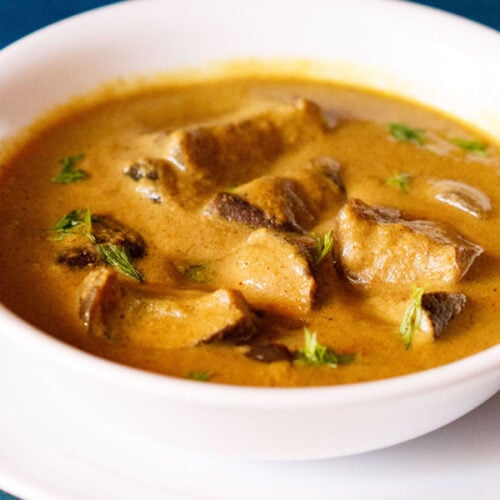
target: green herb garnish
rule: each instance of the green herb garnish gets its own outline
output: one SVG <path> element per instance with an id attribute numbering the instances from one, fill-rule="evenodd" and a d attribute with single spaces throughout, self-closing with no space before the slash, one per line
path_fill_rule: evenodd
<path id="1" fill-rule="evenodd" d="M 391 123 L 389 127 L 390 132 L 395 139 L 399 141 L 410 142 L 419 145 L 423 145 L 425 142 L 425 133 L 422 129 L 412 128 L 404 124 L 398 123 Z"/>
<path id="2" fill-rule="evenodd" d="M 405 311 L 399 330 L 406 349 L 411 347 L 413 336 L 416 330 L 418 330 L 420 326 L 422 313 L 422 297 L 425 291 L 425 287 L 413 287 L 410 298 L 410 302 Z"/>
<path id="3" fill-rule="evenodd" d="M 60 219 L 55 225 L 51 233 L 50 239 L 53 241 L 59 241 L 70 235 L 79 235 L 87 238 L 94 244 L 96 249 L 104 262 L 123 274 L 133 279 L 140 281 L 144 281 L 144 276 L 136 267 L 124 249 L 112 243 L 97 243 L 94 234 L 92 234 L 92 222 L 99 219 L 91 215 L 91 211 L 88 209 L 76 209 L 70 212 Z"/>
<path id="4" fill-rule="evenodd" d="M 197 381 L 199 381 L 206 382 L 210 380 L 212 376 L 210 372 L 206 370 L 202 370 L 198 371 L 193 371 L 189 373 L 188 372 L 187 378 Z"/>
<path id="5" fill-rule="evenodd" d="M 304 331 L 304 337 L 305 345 L 304 349 L 298 350 L 296 354 L 295 363 L 313 366 L 328 366 L 334 368 L 338 367 L 339 365 L 346 364 L 353 362 L 355 358 L 355 354 L 346 354 L 340 355 L 333 352 L 329 347 L 319 344 L 317 341 L 316 333 L 311 333 L 305 326 Z"/>
<path id="6" fill-rule="evenodd" d="M 466 152 L 472 154 L 480 156 L 487 156 L 487 146 L 482 142 L 477 140 L 473 140 L 461 138 L 453 138 L 449 141 L 456 145 Z"/>
<path id="7" fill-rule="evenodd" d="M 78 155 L 63 157 L 59 162 L 61 166 L 61 170 L 59 174 L 53 177 L 52 177 L 51 181 L 58 184 L 68 184 L 80 181 L 86 179 L 89 175 L 86 171 L 82 169 L 76 168 L 77 163 L 85 157 L 82 153 Z"/>
<path id="8" fill-rule="evenodd" d="M 51 232 L 51 240 L 56 241 L 61 240 L 67 236 L 76 234 L 84 236 L 94 241 L 94 238 L 91 232 L 92 226 L 92 219 L 90 209 L 77 209 L 70 212 L 60 219 L 57 222 Z"/>
<path id="9" fill-rule="evenodd" d="M 140 281 L 144 281 L 144 276 L 136 267 L 124 249 L 112 243 L 107 243 L 105 244 L 98 244 L 97 248 L 103 260 L 109 265 L 121 273 L 133 279 Z"/>
<path id="10" fill-rule="evenodd" d="M 182 275 L 183 274 L 187 279 L 199 283 L 206 283 L 210 281 L 206 264 L 195 264 L 191 265 L 180 265 L 176 267 Z"/>
<path id="11" fill-rule="evenodd" d="M 406 172 L 400 173 L 395 172 L 392 177 L 388 178 L 385 182 L 387 186 L 394 187 L 400 189 L 404 193 L 408 193 L 410 186 L 411 174 Z"/>
<path id="12" fill-rule="evenodd" d="M 332 248 L 333 244 L 333 232 L 334 231 L 330 230 L 322 235 L 311 235 L 314 240 L 315 240 L 316 244 L 316 252 L 315 261 L 318 265 L 326 256 Z"/>

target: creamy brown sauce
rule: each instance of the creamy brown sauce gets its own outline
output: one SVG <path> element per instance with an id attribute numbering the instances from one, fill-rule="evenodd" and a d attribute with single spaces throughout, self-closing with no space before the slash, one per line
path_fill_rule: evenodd
<path id="1" fill-rule="evenodd" d="M 318 82 L 238 79 L 220 82 L 148 89 L 81 109 L 67 110 L 57 121 L 33 133 L 32 138 L 2 167 L 0 189 L 0 300 L 24 319 L 63 341 L 100 356 L 147 370 L 182 377 L 194 371 L 209 371 L 213 382 L 247 385 L 292 386 L 340 384 L 384 378 L 430 368 L 470 355 L 500 342 L 499 312 L 500 262 L 500 163 L 493 145 L 485 157 L 467 154 L 446 139 L 452 137 L 470 137 L 472 132 L 437 114 L 397 99 Z M 313 100 L 338 119 L 334 130 L 278 158 L 272 165 L 273 172 L 318 156 L 329 156 L 340 162 L 342 178 L 350 198 L 360 198 L 367 203 L 396 207 L 411 218 L 446 222 L 467 239 L 482 246 L 484 250 L 461 281 L 448 285 L 441 291 L 463 293 L 469 298 L 463 312 L 452 320 L 440 339 L 405 350 L 392 309 L 392 298 L 379 291 L 364 292 L 337 275 L 332 265 L 320 269 L 314 310 L 300 320 L 274 322 L 265 316 L 259 327 L 257 342 L 280 342 L 293 351 L 304 347 L 304 324 L 317 335 L 320 342 L 340 353 L 356 353 L 356 362 L 336 368 L 302 366 L 286 361 L 265 364 L 246 358 L 247 347 L 224 342 L 179 349 L 148 349 L 128 342 L 106 340 L 89 335 L 78 314 L 78 291 L 89 269 L 70 269 L 55 262 L 56 246 L 47 236 L 57 220 L 73 209 L 90 207 L 93 213 L 113 214 L 118 220 L 139 232 L 148 244 L 148 254 L 136 264 L 150 284 L 163 282 L 169 262 L 212 262 L 228 254 L 254 230 L 240 224 L 205 217 L 199 207 L 180 210 L 170 203 L 155 204 L 143 197 L 130 197 L 130 180 L 122 170 L 138 158 L 155 151 L 155 146 L 140 137 L 218 118 L 246 106 L 273 99 L 284 100 L 299 96 Z M 488 216 L 479 219 L 429 196 L 429 180 L 436 178 L 460 180 L 482 191 L 491 199 L 492 209 Z M 58 161 L 63 157 L 82 153 L 86 156 L 79 165 L 90 174 L 89 180 L 67 185 L 56 185 L 49 180 L 59 172 Z M 388 133 L 388 123 L 406 123 L 425 130 L 429 141 L 423 146 L 397 141 Z M 384 183 L 395 171 L 412 173 L 410 192 L 406 194 Z M 331 229 L 334 213 L 325 212 L 313 230 L 317 231 Z M 399 301 L 409 297 L 410 289 L 396 293 Z M 386 319 L 379 312 L 387 309 Z"/>

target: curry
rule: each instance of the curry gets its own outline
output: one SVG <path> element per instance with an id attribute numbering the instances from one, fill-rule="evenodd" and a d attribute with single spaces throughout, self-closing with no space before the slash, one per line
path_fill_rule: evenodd
<path id="1" fill-rule="evenodd" d="M 139 368 L 173 376 L 227 384 L 266 386 L 333 385 L 380 379 L 431 368 L 465 357 L 499 343 L 500 229 L 500 160 L 496 147 L 466 127 L 432 111 L 397 98 L 319 81 L 282 78 L 233 77 L 214 81 L 146 86 L 83 105 L 66 108 L 47 124 L 32 130 L 30 137 L 2 164 L 0 184 L 0 300 L 16 313 L 45 332 L 90 353 Z"/>

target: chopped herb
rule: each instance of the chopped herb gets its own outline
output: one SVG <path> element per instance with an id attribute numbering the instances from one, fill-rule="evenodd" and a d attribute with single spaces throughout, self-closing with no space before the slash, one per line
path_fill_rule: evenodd
<path id="1" fill-rule="evenodd" d="M 193 265 L 181 265 L 177 266 L 177 268 L 181 274 L 182 274 L 188 279 L 195 282 L 200 283 L 206 283 L 210 281 L 210 280 L 207 274 L 207 264 L 195 264 Z"/>
<path id="2" fill-rule="evenodd" d="M 314 240 L 315 240 L 316 244 L 316 252 L 315 261 L 317 265 L 325 258 L 328 253 L 332 249 L 333 243 L 333 232 L 334 231 L 330 230 L 322 235 L 311 235 Z"/>
<path id="3" fill-rule="evenodd" d="M 143 281 L 144 277 L 142 273 L 138 271 L 128 254 L 123 248 L 111 243 L 97 243 L 96 238 L 92 232 L 92 222 L 97 222 L 99 218 L 91 215 L 91 211 L 88 209 L 76 209 L 68 213 L 58 221 L 51 232 L 51 241 L 59 241 L 70 235 L 80 235 L 86 237 L 94 244 L 96 249 L 105 263 L 113 267 L 123 274 L 139 281 Z"/>
<path id="4" fill-rule="evenodd" d="M 400 173 L 395 172 L 392 177 L 388 178 L 386 181 L 386 185 L 392 187 L 398 188 L 404 193 L 408 193 L 410 186 L 411 174 L 406 172 Z"/>
<path id="5" fill-rule="evenodd" d="M 134 264 L 124 249 L 112 243 L 106 244 L 98 244 L 97 248 L 103 260 L 109 265 L 125 275 L 138 281 L 144 281 L 144 277 L 142 273 L 138 271 Z"/>
<path id="6" fill-rule="evenodd" d="M 94 241 L 94 238 L 91 232 L 92 226 L 92 218 L 90 209 L 75 209 L 67 214 L 58 221 L 51 232 L 51 239 L 54 241 L 58 241 L 69 235 L 74 234 L 82 235 Z"/>
<path id="7" fill-rule="evenodd" d="M 89 175 L 86 171 L 82 169 L 76 168 L 77 163 L 85 157 L 82 153 L 78 155 L 63 157 L 59 162 L 61 166 L 61 170 L 59 174 L 53 177 L 52 177 L 51 181 L 58 184 L 68 184 L 80 181 L 86 179 Z"/>
<path id="8" fill-rule="evenodd" d="M 193 380 L 198 381 L 206 382 L 210 380 L 212 376 L 210 372 L 206 370 L 201 370 L 199 371 L 193 371 L 188 374 L 187 377 Z"/>
<path id="9" fill-rule="evenodd" d="M 392 135 L 396 140 L 400 141 L 411 142 L 418 145 L 423 145 L 425 142 L 425 132 L 421 129 L 412 128 L 404 124 L 398 123 L 393 123 L 389 125 L 389 129 Z"/>
<path id="10" fill-rule="evenodd" d="M 321 345 L 317 342 L 316 333 L 312 333 L 305 327 L 304 329 L 305 347 L 297 352 L 295 362 L 299 364 L 304 364 L 314 366 L 322 366 L 324 365 L 335 368 L 343 364 L 347 364 L 353 362 L 355 358 L 355 354 L 349 354 L 339 355 L 333 352 L 329 347 Z"/>
<path id="11" fill-rule="evenodd" d="M 472 140 L 461 138 L 454 138 L 449 140 L 451 142 L 459 147 L 468 153 L 480 156 L 487 156 L 487 146 L 483 142 L 476 140 Z"/>
<path id="12" fill-rule="evenodd" d="M 425 289 L 424 287 L 413 287 L 410 298 L 410 302 L 405 311 L 399 330 L 406 349 L 411 347 L 413 336 L 415 332 L 420 326 L 422 311 L 422 299 Z"/>

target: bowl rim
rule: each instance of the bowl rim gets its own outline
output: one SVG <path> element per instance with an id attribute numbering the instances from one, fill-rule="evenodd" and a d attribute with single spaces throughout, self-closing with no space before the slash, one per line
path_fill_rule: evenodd
<path id="1" fill-rule="evenodd" d="M 400 21 L 414 19 L 411 26 L 417 26 L 424 21 L 431 23 L 423 29 L 417 32 L 419 37 L 428 37 L 428 29 L 439 30 L 439 45 L 474 55 L 481 54 L 481 59 L 491 65 L 496 65 L 498 50 L 500 46 L 499 32 L 493 28 L 451 12 L 444 11 L 432 6 L 415 3 L 411 0 L 275 0 L 272 6 L 284 3 L 292 10 L 294 6 L 304 6 L 327 9 L 335 5 L 336 10 L 344 4 L 349 11 L 363 9 L 364 15 L 376 14 L 381 7 L 386 14 Z M 131 2 L 123 0 L 116 0 L 112 3 L 95 8 L 68 17 L 36 30 L 0 49 L 0 66 L 5 58 L 14 63 L 18 56 L 28 53 L 30 47 L 36 49 L 37 45 L 42 45 L 49 40 L 59 45 L 63 43 L 62 32 L 70 33 L 73 28 L 78 28 L 82 24 L 90 27 L 93 21 L 105 16 L 110 17 L 128 13 L 141 15 L 145 10 L 161 9 L 165 7 L 165 0 L 144 0 Z M 268 0 L 211 0 L 212 11 L 221 6 L 259 6 L 264 9 L 269 7 Z M 95 84 L 89 89 L 72 94 L 42 110 L 41 115 L 74 97 L 83 97 L 95 88 Z M 189 4 L 191 9 L 198 5 L 206 6 L 205 0 L 184 0 L 181 5 Z M 402 96 L 416 103 L 439 110 L 435 103 L 420 102 L 413 96 Z M 472 126 L 491 136 L 491 132 L 471 122 Z M 440 110 L 446 114 L 463 122 L 461 116 L 455 116 L 447 110 Z M 36 113 L 23 127 L 37 120 L 41 113 Z M 151 76 L 140 72 L 132 76 L 141 78 Z M 358 82 L 354 87 L 372 88 Z M 219 60 L 215 58 L 214 62 L 226 63 L 232 59 Z M 188 64 L 184 69 L 200 69 Z M 494 124 L 497 131 L 500 124 Z M 269 62 L 275 61 L 275 56 Z"/>
<path id="2" fill-rule="evenodd" d="M 208 384 L 150 372 L 111 361 L 86 352 L 53 337 L 26 322 L 0 303 L 0 314 L 3 324 L 0 335 L 10 337 L 11 341 L 37 351 L 57 363 L 68 366 L 71 370 L 95 377 L 104 377 L 117 386 L 124 386 L 143 392 L 169 396 L 181 400 L 194 400 L 212 405 L 260 408 L 300 408 L 313 405 L 356 403 L 374 399 L 392 398 L 396 395 L 406 395 L 449 386 L 491 372 L 500 372 L 500 344 L 469 356 L 434 368 L 406 375 L 371 381 L 332 386 L 287 388 L 281 387 L 257 387 L 212 383 Z M 17 51 L 24 51 L 43 37 L 70 27 L 84 18 L 89 19 L 103 12 L 112 12 L 116 10 L 141 8 L 144 3 L 162 5 L 162 0 L 144 0 L 140 2 L 118 2 L 76 15 L 45 27 L 7 46 L 0 51 L 0 66 L 3 56 L 14 57 Z M 445 25 L 452 24 L 474 31 L 475 35 L 491 41 L 493 33 L 499 40 L 496 30 L 470 20 L 431 7 L 398 0 L 370 0 L 372 4 L 376 3 L 411 12 L 421 12 L 442 20 Z M 326 0 L 313 0 L 315 4 L 327 4 Z M 368 0 L 353 0 L 360 4 L 367 4 Z M 304 0 L 291 0 L 295 3 L 304 3 Z M 194 4 L 202 0 L 189 0 Z M 338 4 L 349 0 L 337 0 Z"/>

